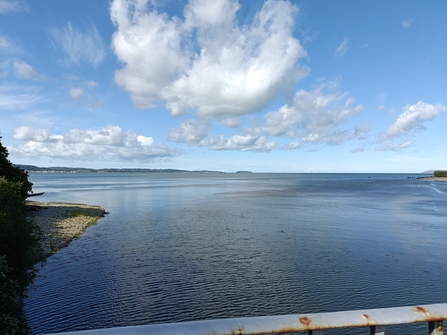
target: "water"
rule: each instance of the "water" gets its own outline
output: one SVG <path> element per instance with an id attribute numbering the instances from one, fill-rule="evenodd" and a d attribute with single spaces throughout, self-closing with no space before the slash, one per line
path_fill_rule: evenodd
<path id="1" fill-rule="evenodd" d="M 110 212 L 80 238 L 48 259 L 40 270 L 24 306 L 26 315 L 35 334 L 145 324 L 234 317 L 326 312 L 357 309 L 391 307 L 447 302 L 447 259 L 447 183 L 407 179 L 407 175 L 319 174 L 229 174 L 181 173 L 117 174 L 30 174 L 36 192 L 45 191 L 45 195 L 38 200 L 98 204 Z M 426 333 L 426 324 L 411 327 L 411 333 Z M 324 334 L 357 333 L 329 331 Z"/>

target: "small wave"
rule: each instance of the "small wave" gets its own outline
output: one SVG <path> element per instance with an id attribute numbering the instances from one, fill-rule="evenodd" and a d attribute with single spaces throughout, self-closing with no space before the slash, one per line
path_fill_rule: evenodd
<path id="1" fill-rule="evenodd" d="M 431 185 L 430 188 L 431 189 L 437 192 L 438 193 L 442 194 L 446 194 L 447 193 L 443 191 L 438 189 L 438 188 L 433 185 Z"/>

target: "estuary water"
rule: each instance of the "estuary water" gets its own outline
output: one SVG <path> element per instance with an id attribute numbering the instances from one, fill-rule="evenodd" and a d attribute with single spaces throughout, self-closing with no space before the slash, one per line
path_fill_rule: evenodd
<path id="1" fill-rule="evenodd" d="M 25 302 L 24 309 L 34 334 L 124 326 L 221 318 L 339 311 L 344 310 L 404 306 L 447 302 L 447 183 L 407 178 L 418 175 L 389 174 L 272 174 L 162 173 L 46 174 L 32 173 L 30 177 L 35 192 L 46 192 L 36 200 L 84 203 L 99 205 L 111 212 L 68 246 L 49 258 L 40 270 Z M 427 324 L 411 326 L 410 334 L 426 334 Z M 357 334 L 370 332 L 363 330 L 326 331 L 325 334 Z M 400 334 L 402 327 L 387 327 L 387 334 Z"/>

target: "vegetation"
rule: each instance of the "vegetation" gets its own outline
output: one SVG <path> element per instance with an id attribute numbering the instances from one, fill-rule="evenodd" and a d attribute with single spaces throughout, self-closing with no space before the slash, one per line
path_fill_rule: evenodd
<path id="1" fill-rule="evenodd" d="M 28 173 L 21 169 L 14 166 L 8 159 L 8 152 L 6 148 L 2 145 L 0 140 L 0 176 L 4 177 L 8 181 L 14 183 L 23 199 L 25 199 L 28 193 L 32 193 L 32 183 L 28 179 Z"/>
<path id="2" fill-rule="evenodd" d="M 65 218 L 82 218 L 89 219 L 88 224 L 89 226 L 97 223 L 99 217 L 95 216 L 88 212 L 83 210 L 67 210 L 64 215 Z M 73 236 L 74 239 L 80 238 L 81 234 L 82 233 L 79 233 Z"/>
<path id="3" fill-rule="evenodd" d="M 38 227 L 26 216 L 24 202 L 27 194 L 32 191 L 32 184 L 28 180 L 28 176 L 26 172 L 12 165 L 8 158 L 8 150 L 0 143 L 0 261 L 0 334 L 26 334 L 29 330 L 25 321 L 20 317 L 19 302 L 25 295 L 26 288 L 35 276 L 36 272 L 35 266 L 41 259 L 42 254 Z"/>
<path id="4" fill-rule="evenodd" d="M 65 218 L 69 218 L 86 217 L 92 217 L 92 216 L 89 212 L 81 210 L 67 210 L 64 215 Z"/>
<path id="5" fill-rule="evenodd" d="M 20 294 L 20 286 L 18 281 L 10 279 L 8 275 L 11 269 L 8 267 L 4 256 L 0 256 L 0 332 L 3 334 L 28 334 L 30 331 L 28 324 L 23 318 L 17 316 L 17 312 L 19 309 L 19 304 L 17 298 Z"/>
<path id="6" fill-rule="evenodd" d="M 447 177 L 447 171 L 434 171 L 434 176 L 437 177 Z"/>

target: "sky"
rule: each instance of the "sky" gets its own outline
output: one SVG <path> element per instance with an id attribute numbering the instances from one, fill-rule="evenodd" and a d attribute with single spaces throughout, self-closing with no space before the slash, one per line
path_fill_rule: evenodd
<path id="1" fill-rule="evenodd" d="M 447 4 L 444 0 L 305 1 L 155 0 L 81 0 L 71 1 L 49 0 L 0 0 L 0 128 L 2 144 L 8 148 L 10 160 L 14 163 L 31 165 L 103 168 L 136 168 L 270 172 L 418 173 L 426 170 L 447 169 Z"/>

